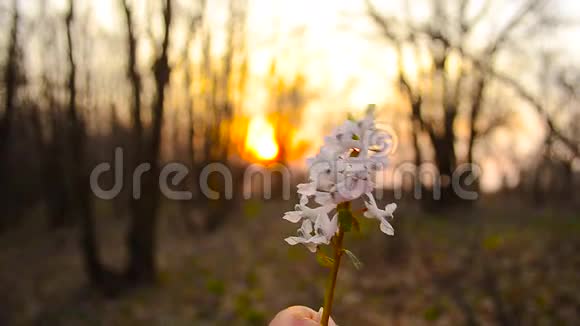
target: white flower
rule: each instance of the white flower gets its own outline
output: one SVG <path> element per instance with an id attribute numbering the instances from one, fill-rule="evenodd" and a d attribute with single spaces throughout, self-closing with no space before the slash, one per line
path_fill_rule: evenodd
<path id="1" fill-rule="evenodd" d="M 326 244 L 329 243 L 333 236 L 337 233 L 338 229 L 338 218 L 337 214 L 331 219 L 328 218 L 328 215 L 324 215 L 320 215 L 317 219 L 314 226 L 316 235 L 317 234 L 323 235 L 327 240 Z"/>
<path id="2" fill-rule="evenodd" d="M 365 217 L 378 219 L 380 222 L 380 230 L 384 233 L 388 235 L 394 235 L 394 229 L 388 221 L 387 218 L 393 218 L 393 213 L 398 206 L 394 203 L 386 205 L 384 210 L 378 209 L 375 199 L 371 193 L 367 193 L 366 195 L 370 201 L 365 201 L 365 205 L 367 210 L 364 214 Z"/>
<path id="3" fill-rule="evenodd" d="M 336 201 L 337 202 L 334 198 L 333 194 L 334 193 L 317 191 L 314 196 L 315 196 L 315 202 L 321 205 L 325 206 L 336 205 Z"/>
<path id="4" fill-rule="evenodd" d="M 338 218 L 336 212 L 337 205 L 343 203 L 356 200 L 366 194 L 370 198 L 365 204 L 367 208 L 365 217 L 379 219 L 381 231 L 392 236 L 395 232 L 388 221 L 396 207 L 395 203 L 387 205 L 384 210 L 379 209 L 371 193 L 376 186 L 372 179 L 375 173 L 383 169 L 387 163 L 387 155 L 393 140 L 390 135 L 377 129 L 372 111 L 369 111 L 364 119 L 356 121 L 347 120 L 324 139 L 324 144 L 314 157 L 307 159 L 309 170 L 309 182 L 298 185 L 297 192 L 300 196 L 300 204 L 296 206 L 295 210 L 285 213 L 284 218 L 293 223 L 303 222 L 298 232 L 299 236 L 286 238 L 287 242 L 292 245 L 304 244 L 313 252 L 320 244 L 329 244 L 331 239 L 338 232 Z M 307 206 L 311 198 L 320 206 L 314 208 Z M 329 218 L 331 211 L 335 211 L 334 218 Z"/>
<path id="5" fill-rule="evenodd" d="M 301 195 L 302 196 L 311 196 L 315 195 L 317 189 L 317 185 L 316 182 L 312 182 L 308 183 L 300 184 L 297 186 L 298 190 L 297 193 Z"/>
<path id="6" fill-rule="evenodd" d="M 312 252 L 316 252 L 318 245 L 323 244 L 329 244 L 332 238 L 338 230 L 338 219 L 336 215 L 332 220 L 327 217 L 329 215 L 323 214 L 318 216 L 315 222 L 310 219 L 304 219 L 301 227 L 298 231 L 298 236 L 285 238 L 285 241 L 291 245 L 303 244 Z"/>
<path id="7" fill-rule="evenodd" d="M 342 171 L 345 169 L 345 163 L 334 150 L 330 150 L 327 148 L 323 147 L 318 155 L 308 160 L 310 185 L 307 189 L 312 190 L 321 190 L 326 191 L 330 190 L 340 176 Z M 300 191 L 303 186 L 302 185 L 298 187 Z"/>
<path id="8" fill-rule="evenodd" d="M 303 219 L 308 219 L 313 222 L 317 220 L 319 216 L 323 215 L 327 216 L 330 211 L 335 208 L 335 206 L 329 205 L 322 206 L 314 208 L 307 207 L 308 199 L 306 196 L 302 196 L 300 200 L 300 204 L 295 206 L 295 211 L 286 212 L 283 218 L 293 223 L 297 223 Z"/>
<path id="9" fill-rule="evenodd" d="M 375 185 L 369 173 L 364 165 L 357 164 L 355 165 L 350 164 L 348 170 L 343 174 L 343 178 L 337 182 L 333 189 L 339 196 L 334 197 L 340 198 L 341 202 L 353 200 L 358 198 L 374 189 Z"/>
<path id="10" fill-rule="evenodd" d="M 329 243 L 324 235 L 319 235 L 313 234 L 313 224 L 311 220 L 304 219 L 301 227 L 298 231 L 299 236 L 291 237 L 286 238 L 285 240 L 289 245 L 303 244 L 312 252 L 316 252 L 318 244 Z"/>
<path id="11" fill-rule="evenodd" d="M 347 120 L 344 124 L 338 127 L 332 132 L 330 136 L 325 137 L 325 144 L 327 148 L 336 148 L 342 151 L 346 151 L 355 148 L 361 148 L 361 130 L 355 121 Z"/>

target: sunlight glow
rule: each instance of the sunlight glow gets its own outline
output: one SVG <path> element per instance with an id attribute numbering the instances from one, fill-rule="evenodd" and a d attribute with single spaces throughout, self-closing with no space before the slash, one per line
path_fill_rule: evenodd
<path id="1" fill-rule="evenodd" d="M 246 150 L 253 154 L 257 158 L 261 160 L 267 161 L 275 159 L 277 156 L 279 151 L 279 147 L 276 140 L 274 128 L 271 123 L 262 117 L 256 117 L 251 120 L 248 126 L 248 129 L 246 137 L 245 146 Z"/>

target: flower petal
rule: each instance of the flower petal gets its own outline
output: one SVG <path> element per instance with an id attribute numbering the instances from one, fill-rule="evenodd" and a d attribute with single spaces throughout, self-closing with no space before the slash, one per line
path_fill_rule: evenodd
<path id="1" fill-rule="evenodd" d="M 327 244 L 329 243 L 329 239 L 328 239 L 323 235 L 316 235 L 307 241 L 307 243 L 322 244 Z"/>
<path id="2" fill-rule="evenodd" d="M 316 221 L 315 226 L 316 231 L 318 236 L 323 236 L 326 242 L 329 242 L 336 232 L 338 228 L 337 223 L 337 219 L 331 220 L 327 217 L 329 216 L 325 214 L 324 215 L 320 215 Z"/>
<path id="3" fill-rule="evenodd" d="M 370 208 L 369 210 L 367 206 L 367 208 L 368 210 L 363 213 L 364 217 L 369 218 L 378 218 L 371 212 Z"/>
<path id="4" fill-rule="evenodd" d="M 315 195 L 315 202 L 321 205 L 326 206 L 335 204 L 332 197 L 330 193 L 326 192 L 317 192 Z"/>
<path id="5" fill-rule="evenodd" d="M 304 243 L 305 239 L 300 237 L 289 237 L 284 239 L 289 245 L 296 245 L 302 243 Z"/>
<path id="6" fill-rule="evenodd" d="M 397 204 L 396 203 L 392 203 L 385 206 L 385 214 L 390 216 L 392 217 L 395 210 L 396 210 L 397 206 Z"/>
<path id="7" fill-rule="evenodd" d="M 286 212 L 282 219 L 284 219 L 290 222 L 294 223 L 298 223 L 302 218 L 302 213 L 298 211 L 289 211 L 291 212 Z"/>
<path id="8" fill-rule="evenodd" d="M 318 245 L 313 243 L 304 243 L 304 244 L 309 251 L 313 253 L 315 253 L 317 251 Z"/>
<path id="9" fill-rule="evenodd" d="M 333 218 L 329 221 L 328 229 L 327 232 L 329 233 L 326 235 L 330 237 L 329 240 L 338 232 L 338 214 L 335 214 Z"/>
<path id="10" fill-rule="evenodd" d="M 385 234 L 393 236 L 394 234 L 394 229 L 391 225 L 390 223 L 389 223 L 385 220 L 383 220 L 380 225 L 380 230 Z"/>
<path id="11" fill-rule="evenodd" d="M 313 182 L 309 183 L 300 184 L 297 186 L 298 190 L 297 193 L 302 195 L 305 196 L 311 196 L 315 194 L 316 190 L 316 182 Z M 302 203 L 302 197 L 301 199 L 301 205 Z"/>
<path id="12" fill-rule="evenodd" d="M 306 237 L 310 238 L 313 231 L 314 231 L 313 227 L 313 223 L 311 220 L 305 219 L 302 224 L 300 230 L 301 231 L 303 236 Z"/>
<path id="13" fill-rule="evenodd" d="M 377 204 L 372 193 L 370 192 L 368 192 L 365 194 L 369 200 L 368 202 L 369 204 L 370 205 L 376 208 L 377 208 Z M 366 205 L 366 200 L 365 203 Z M 369 207 L 368 205 L 367 207 Z"/>

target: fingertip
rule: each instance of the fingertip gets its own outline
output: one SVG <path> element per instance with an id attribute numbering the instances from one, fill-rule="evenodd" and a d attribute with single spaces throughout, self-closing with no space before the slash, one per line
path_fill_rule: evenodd
<path id="1" fill-rule="evenodd" d="M 316 311 L 304 306 L 291 306 L 279 312 L 272 321 L 269 325 L 272 326 L 313 326 L 318 325 L 318 322 L 314 320 L 316 316 Z"/>

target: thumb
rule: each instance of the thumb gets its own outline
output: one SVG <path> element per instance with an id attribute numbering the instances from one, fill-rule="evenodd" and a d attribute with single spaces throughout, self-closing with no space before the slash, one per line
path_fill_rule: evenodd
<path id="1" fill-rule="evenodd" d="M 315 319 L 317 321 L 316 325 L 318 325 L 320 322 L 322 318 L 323 312 L 323 308 L 321 307 L 317 313 Z M 337 326 L 332 317 L 329 317 L 328 325 L 331 326 Z"/>
<path id="2" fill-rule="evenodd" d="M 296 319 L 292 321 L 292 323 L 288 326 L 320 326 L 320 322 L 315 321 L 311 319 Z"/>
<path id="3" fill-rule="evenodd" d="M 301 306 L 294 306 L 286 309 L 277 314 L 274 318 L 269 325 L 272 326 L 319 326 L 321 314 L 309 308 Z M 329 322 L 329 326 L 336 326 L 335 322 L 331 320 Z"/>

